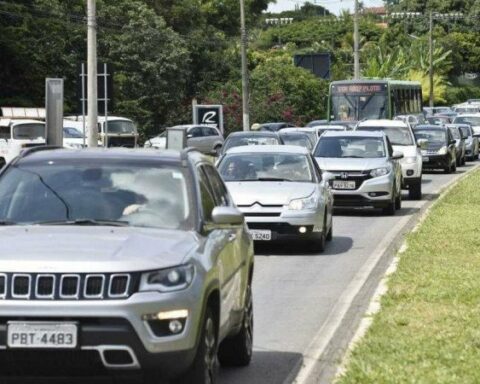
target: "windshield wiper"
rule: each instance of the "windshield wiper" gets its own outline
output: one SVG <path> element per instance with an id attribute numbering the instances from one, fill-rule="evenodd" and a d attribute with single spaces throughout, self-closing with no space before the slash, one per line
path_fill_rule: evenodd
<path id="1" fill-rule="evenodd" d="M 268 177 L 263 177 L 255 179 L 258 181 L 276 181 L 293 182 L 291 181 L 293 180 L 284 178 Z"/>
<path id="2" fill-rule="evenodd" d="M 106 226 L 125 227 L 130 225 L 127 221 L 111 220 L 84 219 L 77 219 L 75 220 L 65 220 L 49 221 L 33 223 L 33 225 L 74 225 L 83 226 L 81 225 L 88 226 Z"/>

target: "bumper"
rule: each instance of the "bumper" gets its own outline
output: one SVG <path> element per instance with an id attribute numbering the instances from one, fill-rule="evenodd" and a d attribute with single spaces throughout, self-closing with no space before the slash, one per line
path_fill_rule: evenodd
<path id="1" fill-rule="evenodd" d="M 431 169 L 446 168 L 450 166 L 451 164 L 450 155 L 446 154 L 448 155 L 425 155 L 423 159 L 423 169 Z"/>
<path id="2" fill-rule="evenodd" d="M 12 356 L 23 354 L 31 355 L 33 360 L 39 362 L 49 354 L 44 354 L 45 350 L 7 350 L 7 322 L 18 321 L 76 322 L 78 327 L 78 347 L 74 350 L 63 350 L 65 357 L 74 354 L 90 355 L 99 365 L 108 370 L 121 369 L 136 370 L 140 369 L 159 368 L 168 376 L 174 376 L 184 371 L 192 362 L 195 354 L 203 307 L 202 297 L 203 287 L 198 288 L 194 285 L 201 283 L 197 277 L 188 290 L 172 293 L 145 292 L 133 294 L 128 300 L 92 301 L 63 301 L 59 302 L 45 301 L 3 301 L 0 322 L 0 352 Z M 188 309 L 188 316 L 184 323 L 183 331 L 175 335 L 163 332 L 167 328 L 159 326 L 158 320 L 150 321 L 144 320 L 142 316 L 182 309 Z"/>
<path id="3" fill-rule="evenodd" d="M 270 230 L 272 235 L 271 240 L 292 239 L 308 239 L 317 237 L 322 233 L 323 225 L 323 211 L 319 211 L 310 210 L 294 212 L 295 211 L 285 211 L 280 214 L 276 213 L 277 216 L 266 216 L 275 213 L 261 212 L 254 212 L 248 210 L 242 210 L 245 215 L 246 222 L 249 229 L 254 230 Z M 301 228 L 305 228 L 305 233 L 301 233 Z M 262 216 L 251 216 L 252 214 L 260 215 Z"/>
<path id="4" fill-rule="evenodd" d="M 394 175 L 391 173 L 385 176 L 369 179 L 363 182 L 359 188 L 355 190 L 333 190 L 334 200 L 334 207 L 364 207 L 385 208 L 392 200 L 392 194 L 394 187 Z"/>
<path id="5" fill-rule="evenodd" d="M 406 189 L 410 185 L 415 184 L 421 181 L 422 173 L 422 164 L 421 159 L 419 163 L 406 163 L 402 162 L 401 164 L 403 179 L 403 183 L 402 188 Z"/>

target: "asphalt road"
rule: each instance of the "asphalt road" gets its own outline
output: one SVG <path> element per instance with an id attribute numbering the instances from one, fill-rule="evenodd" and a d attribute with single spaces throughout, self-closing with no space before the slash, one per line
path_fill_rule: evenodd
<path id="1" fill-rule="evenodd" d="M 250 367 L 238 369 L 221 369 L 219 384 L 286 384 L 292 382 L 308 358 L 316 360 L 316 356 L 304 356 L 311 351 L 312 340 L 320 336 L 318 331 L 328 326 L 329 322 L 338 321 L 333 314 L 337 304 L 346 294 L 358 272 L 367 262 L 372 253 L 384 239 L 401 232 L 403 228 L 397 228 L 406 218 L 418 213 L 424 204 L 436 198 L 443 187 L 473 166 L 469 163 L 452 176 L 439 173 L 424 175 L 423 190 L 425 196 L 422 202 L 409 201 L 405 193 L 402 208 L 395 216 L 387 217 L 376 211 L 341 211 L 334 214 L 334 237 L 323 254 L 314 254 L 304 251 L 301 244 L 265 244 L 257 248 L 256 265 L 254 282 L 255 328 L 254 357 Z M 61 379 L 33 380 L 0 378 L 0 384 L 21 383 L 50 383 L 112 383 L 110 379 L 95 378 L 83 379 Z M 329 353 L 337 358 L 322 358 L 313 371 L 317 373 L 318 382 L 329 382 L 329 377 L 325 372 L 333 373 L 332 369 L 338 362 L 336 353 Z M 352 327 L 352 322 L 345 322 L 329 341 L 329 351 L 341 350 L 348 332 L 342 331 L 342 327 Z M 357 319 L 362 315 L 363 307 L 359 304 L 350 309 Z M 369 294 L 364 294 L 363 304 L 368 302 Z M 377 277 L 383 273 L 381 267 L 376 273 Z M 125 380 L 133 383 L 137 380 Z"/>

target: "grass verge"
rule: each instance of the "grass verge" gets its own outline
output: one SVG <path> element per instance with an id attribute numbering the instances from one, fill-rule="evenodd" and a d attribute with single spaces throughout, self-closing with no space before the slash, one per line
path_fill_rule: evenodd
<path id="1" fill-rule="evenodd" d="M 480 383 L 480 279 L 480 171 L 475 171 L 456 186 L 435 206 L 417 231 L 407 237 L 408 248 L 401 257 L 397 271 L 388 282 L 389 291 L 382 299 L 382 309 L 375 315 L 372 325 L 365 336 L 351 353 L 345 372 L 338 380 L 339 384 L 365 383 Z"/>

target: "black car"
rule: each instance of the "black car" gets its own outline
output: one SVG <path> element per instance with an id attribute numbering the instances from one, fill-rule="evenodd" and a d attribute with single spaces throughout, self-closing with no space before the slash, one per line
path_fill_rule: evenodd
<path id="1" fill-rule="evenodd" d="M 278 132 L 262 131 L 241 131 L 239 132 L 234 132 L 229 135 L 225 141 L 222 148 L 222 154 L 226 153 L 229 149 L 240 146 L 257 145 L 281 145 L 285 143 L 283 141 Z"/>
<path id="2" fill-rule="evenodd" d="M 456 147 L 456 142 L 449 129 L 445 127 L 433 125 L 418 125 L 414 130 L 416 140 L 427 140 L 427 145 L 426 149 L 422 149 L 423 163 L 423 169 L 443 169 L 447 173 L 451 173 L 456 171 L 457 162 Z"/>
<path id="3" fill-rule="evenodd" d="M 463 166 L 466 162 L 466 137 L 457 125 L 448 124 L 450 125 L 446 125 L 456 142 L 456 161 L 458 166 Z"/>

